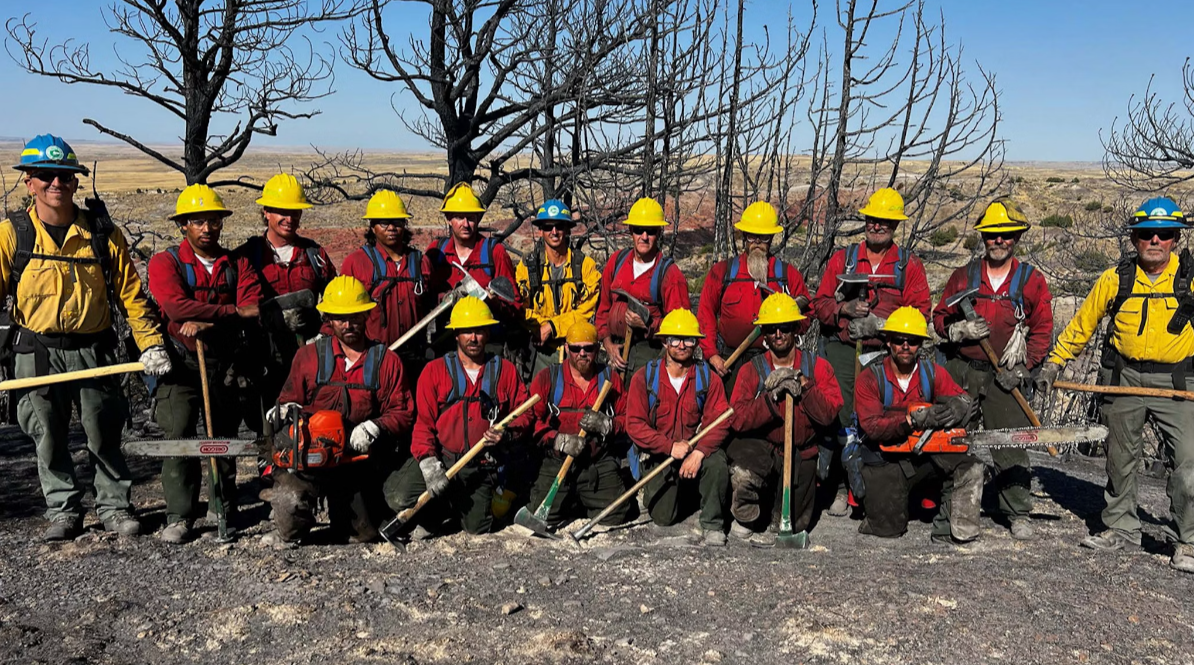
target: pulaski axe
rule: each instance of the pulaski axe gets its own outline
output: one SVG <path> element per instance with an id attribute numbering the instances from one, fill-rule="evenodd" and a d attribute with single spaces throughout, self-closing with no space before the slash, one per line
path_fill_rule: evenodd
<path id="1" fill-rule="evenodd" d="M 428 325 L 462 298 L 470 296 L 486 301 L 490 296 L 512 303 L 516 300 L 513 284 L 504 276 L 493 277 L 488 287 L 481 286 L 459 262 L 452 264 L 464 273 L 461 282 L 453 289 L 445 294 L 441 302 L 431 311 L 389 346 L 390 351 L 396 350 L 411 339 Z"/>

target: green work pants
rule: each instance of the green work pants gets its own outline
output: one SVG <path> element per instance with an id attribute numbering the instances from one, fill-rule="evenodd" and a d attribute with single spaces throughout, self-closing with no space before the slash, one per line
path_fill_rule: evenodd
<path id="1" fill-rule="evenodd" d="M 953 379 L 980 405 L 981 415 L 965 426 L 969 429 L 975 429 L 980 425 L 985 429 L 996 429 L 1030 427 L 1031 423 L 1011 392 L 1006 391 L 995 382 L 995 371 L 988 365 L 984 368 L 976 367 L 964 358 L 953 358 L 946 363 L 946 367 Z M 992 482 L 997 492 L 999 513 L 1009 520 L 1027 517 L 1032 509 L 1031 486 L 1031 475 L 1028 452 L 1024 449 L 1005 448 L 989 450 L 996 472 Z"/>
<path id="2" fill-rule="evenodd" d="M 964 453 L 939 453 L 920 455 L 880 455 L 882 462 L 878 464 L 866 463 L 861 470 L 866 489 L 863 501 L 866 516 L 859 527 L 859 533 L 884 537 L 901 537 L 906 531 L 909 518 L 909 493 L 917 484 L 934 479 L 942 479 L 942 500 L 932 525 L 932 536 L 951 536 L 960 541 L 969 541 L 977 538 L 980 532 L 980 503 L 983 475 L 983 465 L 975 456 Z"/>
<path id="3" fill-rule="evenodd" d="M 835 339 L 830 339 L 825 342 L 824 356 L 833 368 L 844 402 L 843 406 L 839 413 L 839 425 L 841 430 L 853 427 L 854 413 L 855 369 L 856 351 L 853 345 L 843 343 Z M 833 452 L 828 471 L 828 477 L 822 481 L 824 486 L 832 488 L 841 493 L 845 493 L 848 481 L 841 462 L 841 452 L 846 443 L 844 434 L 839 431 L 836 448 Z"/>
<path id="4" fill-rule="evenodd" d="M 483 467 L 474 461 L 462 469 L 450 480 L 447 488 L 441 496 L 435 498 L 415 517 L 416 521 L 433 531 L 448 518 L 456 518 L 463 530 L 470 534 L 483 534 L 492 531 L 494 520 L 492 509 L 496 481 L 494 472 L 488 466 Z M 385 481 L 383 489 L 387 503 L 392 510 L 399 512 L 415 505 L 419 497 L 427 488 L 417 460 L 410 458 L 395 472 L 391 473 Z M 446 468 L 455 460 L 443 459 Z"/>
<path id="5" fill-rule="evenodd" d="M 773 498 L 769 512 L 764 504 L 760 510 L 760 524 L 746 526 L 766 527 L 773 522 L 778 523 L 782 516 L 784 459 L 781 450 L 765 439 L 739 437 L 731 440 L 725 451 L 731 465 L 740 467 L 763 479 L 763 486 L 759 491 L 760 499 L 766 498 L 765 490 L 771 487 Z M 799 451 L 794 449 L 789 509 L 793 532 L 807 531 L 811 523 L 815 506 L 817 457 L 802 459 Z"/>
<path id="6" fill-rule="evenodd" d="M 679 521 L 685 504 L 691 505 L 692 498 L 699 498 L 699 522 L 702 529 L 724 531 L 730 490 L 728 463 L 725 452 L 720 448 L 705 457 L 696 478 L 689 480 L 681 479 L 678 474 L 683 461 L 677 459 L 665 470 L 645 485 L 644 500 L 653 522 L 661 526 L 671 526 Z M 652 455 L 641 464 L 645 476 L 667 459 L 668 455 Z"/>
<path id="7" fill-rule="evenodd" d="M 17 417 L 21 429 L 34 440 L 40 485 L 47 504 L 46 517 L 52 519 L 59 516 L 82 517 L 83 490 L 76 479 L 73 460 L 67 447 L 72 405 L 77 405 L 82 426 L 86 435 L 89 457 L 95 470 L 94 479 L 97 513 L 103 518 L 115 511 L 130 510 L 131 475 L 120 448 L 121 434 L 127 414 L 127 404 L 120 389 L 120 380 L 117 375 L 58 384 L 17 393 Z M 93 346 L 75 350 L 47 348 L 49 367 L 53 374 L 116 364 L 114 350 Z M 15 358 L 15 378 L 36 377 L 33 353 L 18 353 Z"/>
<path id="8" fill-rule="evenodd" d="M 561 483 L 547 516 L 549 526 L 557 527 L 576 513 L 578 503 L 587 517 L 593 518 L 612 503 L 628 489 L 615 458 L 607 456 L 594 460 L 586 457 L 574 461 L 568 474 Z M 562 459 L 548 453 L 544 458 L 538 470 L 538 476 L 531 490 L 528 505 L 529 510 L 536 511 L 547 495 L 563 463 Z M 606 525 L 618 525 L 626 522 L 633 502 L 627 500 L 600 523 Z"/>
<path id="9" fill-rule="evenodd" d="M 1194 434 L 1194 403 L 1158 397 L 1122 396 L 1105 396 L 1102 418 L 1108 429 L 1106 468 L 1108 478 L 1105 490 L 1106 507 L 1102 513 L 1102 521 L 1107 528 L 1119 532 L 1138 544 L 1141 539 L 1141 523 L 1137 514 L 1138 470 L 1143 454 L 1143 435 L 1149 413 L 1154 417 L 1162 436 L 1161 452 L 1168 460 L 1171 470 L 1167 487 L 1171 512 L 1175 521 L 1178 541 L 1185 544 L 1194 544 Z M 1172 375 L 1165 373 L 1142 373 L 1130 368 L 1124 368 L 1117 385 L 1125 386 L 1173 389 Z M 1101 383 L 1109 383 L 1110 370 L 1103 370 Z M 1194 390 L 1194 378 L 1187 378 L 1185 390 Z"/>
<path id="10" fill-rule="evenodd" d="M 196 437 L 201 430 L 199 424 L 203 414 L 203 398 L 199 373 L 177 363 L 174 370 L 160 381 L 155 393 L 155 419 L 167 439 L 190 438 Z M 207 458 L 180 457 L 163 460 L 161 479 L 167 507 L 167 523 L 200 518 L 199 499 L 202 477 L 207 475 L 210 483 L 210 462 Z M 212 428 L 211 437 L 236 437 L 242 420 L 239 390 L 225 386 L 223 382 L 224 372 L 209 371 Z M 216 463 L 220 478 L 221 498 L 226 508 L 230 510 L 236 507 L 236 458 L 218 458 Z"/>

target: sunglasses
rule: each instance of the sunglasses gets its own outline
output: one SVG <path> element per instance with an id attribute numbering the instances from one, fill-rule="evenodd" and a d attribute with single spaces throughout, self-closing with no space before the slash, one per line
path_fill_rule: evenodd
<path id="1" fill-rule="evenodd" d="M 43 171 L 30 172 L 30 177 L 45 183 L 52 183 L 56 178 L 63 184 L 70 184 L 77 181 L 77 175 L 69 172 L 47 170 Z"/>
<path id="2" fill-rule="evenodd" d="M 997 239 L 1010 240 L 1018 240 L 1022 232 L 982 232 L 981 234 L 983 241 L 993 241 Z"/>
<path id="3" fill-rule="evenodd" d="M 888 342 L 895 347 L 899 347 L 906 346 L 911 348 L 921 346 L 924 341 L 916 337 L 896 336 L 888 337 Z"/>
<path id="4" fill-rule="evenodd" d="M 561 222 L 559 223 L 538 223 L 534 225 L 545 233 L 549 233 L 558 230 L 562 232 L 568 232 L 572 230 L 575 225 L 570 223 Z"/>
<path id="5" fill-rule="evenodd" d="M 787 334 L 793 334 L 796 329 L 795 323 L 785 323 L 783 324 L 778 324 L 766 325 L 762 327 L 763 333 L 765 335 L 773 335 L 778 333 Z"/>
<path id="6" fill-rule="evenodd" d="M 568 347 L 569 352 L 573 354 L 596 354 L 598 346 L 595 344 L 570 345 Z"/>
<path id="7" fill-rule="evenodd" d="M 678 347 L 695 347 L 697 344 L 697 339 L 693 338 L 675 337 L 671 337 L 666 340 L 666 342 L 669 346 Z"/>
<path id="8" fill-rule="evenodd" d="M 640 227 L 631 229 L 631 235 L 645 235 L 653 237 L 661 235 L 663 231 L 663 227 Z"/>
<path id="9" fill-rule="evenodd" d="M 401 228 L 405 228 L 408 222 L 404 219 L 378 219 L 376 220 L 371 220 L 371 224 L 379 226 L 385 226 Z"/>
<path id="10" fill-rule="evenodd" d="M 766 235 L 758 235 L 744 232 L 743 237 L 744 242 L 751 244 L 767 244 L 772 240 L 772 236 Z"/>
<path id="11" fill-rule="evenodd" d="M 1150 241 L 1155 238 L 1163 242 L 1173 240 L 1176 236 L 1176 230 L 1170 229 L 1142 229 L 1135 231 L 1136 236 L 1141 240 L 1146 241 Z"/>
<path id="12" fill-rule="evenodd" d="M 192 219 L 190 220 L 184 220 L 184 224 L 192 226 L 196 228 L 201 228 L 205 227 L 212 230 L 221 229 L 224 225 L 224 219 Z"/>

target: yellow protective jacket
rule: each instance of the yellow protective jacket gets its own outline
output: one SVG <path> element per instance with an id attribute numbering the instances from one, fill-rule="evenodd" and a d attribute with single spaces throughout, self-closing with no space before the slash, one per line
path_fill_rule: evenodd
<path id="1" fill-rule="evenodd" d="M 84 213 L 79 209 L 60 249 L 38 219 L 34 205 L 28 212 L 36 233 L 33 255 L 22 274 L 15 296 L 14 323 L 33 332 L 44 334 L 88 334 L 101 332 L 112 327 L 107 288 L 99 263 L 81 263 L 39 258 L 38 254 L 76 258 L 96 258 L 91 246 L 91 236 Z M 109 235 L 109 244 L 114 293 L 120 298 L 135 340 L 141 350 L 165 343 L 156 318 L 142 289 L 142 283 L 133 263 L 127 242 L 118 227 Z M 17 247 L 16 231 L 10 219 L 0 223 L 0 300 L 7 296 Z"/>
<path id="2" fill-rule="evenodd" d="M 528 328 L 536 329 L 546 322 L 550 322 L 554 330 L 554 337 L 559 340 L 563 339 L 569 327 L 577 321 L 593 322 L 600 290 L 601 273 L 592 257 L 584 256 L 578 281 L 572 274 L 572 251 L 570 248 L 563 264 L 565 281 L 558 285 L 551 284 L 550 265 L 545 261 L 542 270 L 542 285 L 538 294 L 531 294 L 528 268 L 525 261 L 520 261 L 515 269 L 517 285 L 522 295 Z M 560 303 L 556 301 L 556 288 L 560 292 Z"/>
<path id="3" fill-rule="evenodd" d="M 1143 298 L 1131 297 L 1126 300 L 1112 323 L 1110 344 L 1128 360 L 1171 364 L 1180 362 L 1194 355 L 1194 334 L 1188 324 L 1179 335 L 1171 335 L 1166 328 L 1179 305 L 1175 297 L 1159 297 Z M 1048 361 L 1063 365 L 1081 353 L 1096 330 L 1118 292 L 1119 280 L 1116 268 L 1111 268 L 1102 273 L 1083 304 L 1058 339 Z M 1138 265 L 1132 294 L 1173 294 L 1179 261 L 1177 255 L 1171 254 L 1169 264 L 1153 283 Z M 1142 313 L 1146 313 L 1144 329 L 1141 333 Z"/>

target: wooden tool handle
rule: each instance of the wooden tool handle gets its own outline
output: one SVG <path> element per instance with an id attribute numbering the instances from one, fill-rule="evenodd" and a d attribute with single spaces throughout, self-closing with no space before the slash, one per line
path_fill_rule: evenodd
<path id="1" fill-rule="evenodd" d="M 1169 389 L 1125 386 L 1112 386 L 1085 384 L 1057 380 L 1053 383 L 1053 387 L 1065 390 L 1096 393 L 1118 395 L 1142 396 L 1171 398 L 1194 401 L 1194 392 Z"/>
<path id="2" fill-rule="evenodd" d="M 204 407 L 206 434 L 210 438 L 215 436 L 213 430 L 210 397 L 210 392 L 205 355 L 205 345 L 202 341 L 197 339 L 196 342 L 196 352 L 199 368 L 202 395 Z"/>
<path id="3" fill-rule="evenodd" d="M 607 380 L 601 389 L 593 405 L 589 410 L 596 412 L 600 410 L 606 398 L 612 387 L 612 381 Z M 565 458 L 556 477 L 556 483 L 562 483 L 574 461 L 574 457 L 570 455 Z M 578 435 L 581 439 L 585 439 L 587 435 L 584 429 L 580 429 Z M 560 371 L 568 371 L 565 367 Z"/>
<path id="4" fill-rule="evenodd" d="M 784 450 L 785 462 L 783 472 L 783 485 L 785 492 L 789 491 L 791 486 L 792 458 L 794 443 L 794 397 L 790 394 L 785 395 L 784 410 Z"/>
<path id="5" fill-rule="evenodd" d="M 1042 427 L 1041 422 L 1033 409 L 1018 387 L 1012 389 L 1012 394 L 1023 412 L 1034 427 Z M 979 340 L 980 346 L 988 358 L 995 372 L 999 372 L 1000 360 L 987 338 L 983 338 Z M 1048 446 L 1047 449 L 1051 456 L 1057 457 L 1059 453 L 1056 447 Z"/>
<path id="6" fill-rule="evenodd" d="M 694 448 L 696 444 L 710 432 L 722 424 L 734 414 L 734 409 L 730 407 L 713 421 L 704 427 L 686 442 L 690 448 Z"/>
<path id="7" fill-rule="evenodd" d="M 409 329 L 389 346 L 390 351 L 396 350 L 415 336 L 418 332 L 422 330 L 433 320 L 453 305 L 457 299 L 448 294 L 440 304 L 435 307 L 431 312 Z"/>
<path id="8" fill-rule="evenodd" d="M 60 383 L 125 373 L 144 372 L 146 367 L 140 362 L 129 362 L 119 364 L 61 373 L 7 380 L 0 383 L 0 390 L 6 391 L 38 387 Z"/>
<path id="9" fill-rule="evenodd" d="M 724 366 L 728 369 L 732 367 L 735 362 L 751 347 L 761 334 L 762 330 L 760 326 L 756 326 L 747 337 L 724 362 Z"/>

